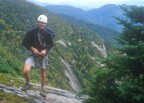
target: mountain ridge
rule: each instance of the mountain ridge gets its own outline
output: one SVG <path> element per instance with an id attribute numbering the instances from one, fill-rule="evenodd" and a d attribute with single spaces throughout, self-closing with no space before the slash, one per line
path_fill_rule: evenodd
<path id="1" fill-rule="evenodd" d="M 46 9 L 54 13 L 61 14 L 63 14 L 71 16 L 76 18 L 77 19 L 83 20 L 89 22 L 101 25 L 105 27 L 110 28 L 119 32 L 120 30 L 121 32 L 121 27 L 122 26 L 118 25 L 118 21 L 114 18 L 115 17 L 113 16 L 122 18 L 124 17 L 123 15 L 123 11 L 119 6 L 112 4 L 109 4 L 105 5 L 99 8 L 89 10 L 85 11 L 81 9 L 70 6 L 56 5 L 50 5 L 44 6 Z"/>

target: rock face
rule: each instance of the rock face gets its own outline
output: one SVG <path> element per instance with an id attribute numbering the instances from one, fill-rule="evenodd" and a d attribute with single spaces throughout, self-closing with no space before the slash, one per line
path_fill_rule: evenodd
<path id="1" fill-rule="evenodd" d="M 76 94 L 73 93 L 65 90 L 55 88 L 51 87 L 46 87 L 47 95 L 47 97 L 46 98 L 42 97 L 39 95 L 39 91 L 37 90 L 27 90 L 26 92 L 22 91 L 21 92 L 21 88 L 13 87 L 9 87 L 5 85 L 1 84 L 0 85 L 0 90 L 3 90 L 5 92 L 15 94 L 21 97 L 24 97 L 32 99 L 37 103 L 82 103 L 84 100 L 85 99 L 88 97 L 86 96 L 77 97 Z M 37 86 L 39 85 L 33 84 L 31 84 Z"/>
<path id="2" fill-rule="evenodd" d="M 81 86 L 80 82 L 74 72 L 70 66 L 70 64 L 62 59 L 61 58 L 62 63 L 66 66 L 65 75 L 69 78 L 70 82 L 69 83 L 72 88 L 77 92 L 79 92 L 81 90 Z"/>

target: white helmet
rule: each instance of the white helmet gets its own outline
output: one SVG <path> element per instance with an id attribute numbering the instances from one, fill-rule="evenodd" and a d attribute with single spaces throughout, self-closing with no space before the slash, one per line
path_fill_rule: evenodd
<path id="1" fill-rule="evenodd" d="M 44 15 L 40 15 L 38 18 L 38 21 L 45 23 L 47 23 L 48 18 L 46 18 L 48 17 Z"/>

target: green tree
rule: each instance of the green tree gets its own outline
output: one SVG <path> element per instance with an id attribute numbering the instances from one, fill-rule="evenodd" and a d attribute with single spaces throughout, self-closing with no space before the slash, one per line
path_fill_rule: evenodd
<path id="1" fill-rule="evenodd" d="M 96 68 L 94 69 L 95 77 L 93 81 L 93 85 L 89 91 L 90 98 L 85 102 L 90 103 L 143 103 L 144 101 L 144 7 L 131 6 L 130 8 L 122 8 L 124 9 L 126 18 L 124 19 L 117 18 L 122 25 L 123 29 L 118 40 L 120 44 L 120 46 L 114 51 L 112 55 L 108 56 L 104 62 L 106 63 L 106 67 L 104 68 Z"/>

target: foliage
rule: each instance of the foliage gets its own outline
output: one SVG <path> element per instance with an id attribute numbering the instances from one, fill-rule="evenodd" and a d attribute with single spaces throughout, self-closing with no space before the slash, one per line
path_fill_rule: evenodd
<path id="1" fill-rule="evenodd" d="M 17 74 L 21 74 L 22 73 L 21 68 L 21 63 L 16 59 L 18 58 L 16 58 L 12 55 L 11 54 L 6 47 L 2 46 L 1 42 L 0 44 L 0 48 L 1 46 L 0 51 L 0 72 L 6 73 Z"/>
<path id="2" fill-rule="evenodd" d="M 13 87 L 22 87 L 24 84 L 24 79 L 22 77 L 12 74 L 4 73 L 0 73 L 0 77 L 1 79 L 0 84 L 2 84 Z M 3 102 L 6 103 L 35 103 L 32 99 L 28 98 L 21 97 L 14 94 L 7 93 L 2 90 L 0 90 L 0 102 L 3 103 Z"/>
<path id="3" fill-rule="evenodd" d="M 116 39 L 115 41 L 116 38 L 119 34 L 120 33 L 116 31 L 105 27 L 100 25 L 91 23 L 90 22 L 82 21 L 81 19 L 81 21 L 78 19 L 72 18 L 71 16 L 65 15 L 59 15 L 63 17 L 69 22 L 73 25 L 77 26 L 78 25 L 82 27 L 84 27 L 100 36 L 100 37 L 104 39 L 105 42 L 106 40 L 106 44 L 116 45 L 117 43 Z"/>
<path id="4" fill-rule="evenodd" d="M 31 100 L 33 99 L 23 98 L 19 96 L 7 93 L 4 92 L 0 90 L 0 102 L 3 103 L 3 102 L 6 103 L 35 103 L 35 101 Z"/>
<path id="5" fill-rule="evenodd" d="M 89 103 L 140 103 L 144 102 L 144 51 L 144 38 L 144 18 L 143 20 L 144 14 L 143 7 L 141 7 L 133 6 L 128 9 L 129 8 L 123 8 L 125 12 L 127 19 L 118 19 L 119 21 L 123 26 L 123 30 L 121 33 L 119 40 L 120 46 L 109 56 L 103 61 L 106 65 L 106 67 L 99 70 L 96 68 L 95 78 L 93 82 L 92 81 L 93 85 L 91 88 L 89 92 L 91 98 L 86 102 Z"/>

